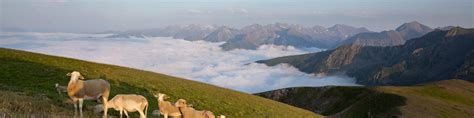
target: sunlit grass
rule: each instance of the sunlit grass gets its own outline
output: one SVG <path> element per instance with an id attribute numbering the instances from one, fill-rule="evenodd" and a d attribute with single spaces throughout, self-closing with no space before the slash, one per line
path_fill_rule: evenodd
<path id="1" fill-rule="evenodd" d="M 54 109 L 64 109 L 71 110 L 71 105 L 67 105 L 62 102 L 67 97 L 58 95 L 54 87 L 54 83 L 59 83 L 66 86 L 69 79 L 65 74 L 75 70 L 80 72 L 84 75 L 86 79 L 107 79 L 111 84 L 111 94 L 109 99 L 119 93 L 125 94 L 130 93 L 144 95 L 148 100 L 150 104 L 148 115 L 151 116 L 151 112 L 157 108 L 157 101 L 152 95 L 153 92 L 161 92 L 167 94 L 172 98 L 168 99 L 173 102 L 180 98 L 184 98 L 197 109 L 204 109 L 213 111 L 217 115 L 223 114 L 229 117 L 267 117 L 271 118 L 278 117 L 316 117 L 319 116 L 309 111 L 248 94 L 197 82 L 156 73 L 123 67 L 95 63 L 60 57 L 51 56 L 21 51 L 0 48 L 0 90 L 7 91 L 13 91 L 26 94 L 28 96 L 32 96 L 43 95 L 50 100 L 51 105 L 41 105 L 37 106 Z M 97 103 L 91 101 L 86 103 L 86 106 L 92 106 Z M 26 103 L 34 104 L 33 100 L 25 100 Z M 117 112 L 111 112 L 110 115 L 117 115 Z M 40 111 L 43 112 L 56 112 L 54 111 Z M 22 113 L 24 111 L 14 111 Z M 6 110 L 1 112 L 9 112 Z M 115 111 L 111 109 L 108 111 Z M 137 113 L 132 114 L 137 115 Z"/>

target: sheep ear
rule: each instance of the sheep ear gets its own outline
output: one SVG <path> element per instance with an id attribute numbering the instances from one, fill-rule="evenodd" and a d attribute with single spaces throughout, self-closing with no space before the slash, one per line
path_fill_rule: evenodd
<path id="1" fill-rule="evenodd" d="M 71 76 L 71 73 L 67 73 L 66 76 Z"/>
<path id="2" fill-rule="evenodd" d="M 83 76 L 79 76 L 79 79 L 84 79 L 84 77 Z"/>

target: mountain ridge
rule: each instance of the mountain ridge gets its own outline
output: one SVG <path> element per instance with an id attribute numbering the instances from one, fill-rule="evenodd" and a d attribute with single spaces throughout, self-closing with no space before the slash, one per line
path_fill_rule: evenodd
<path id="1" fill-rule="evenodd" d="M 412 22 L 405 23 L 401 25 L 394 30 L 385 31 L 377 32 L 371 32 L 361 33 L 349 38 L 339 45 L 350 44 L 354 44 L 368 46 L 382 46 L 380 47 L 393 46 L 402 45 L 407 41 L 414 38 L 420 37 L 429 32 L 434 31 L 431 28 L 416 21 L 412 21 Z"/>
<path id="2" fill-rule="evenodd" d="M 366 46 L 353 44 L 349 45 L 344 45 L 334 49 L 321 52 L 293 56 L 281 57 L 267 60 L 257 61 L 259 63 L 263 63 L 270 66 L 276 65 L 282 63 L 287 63 L 299 69 L 300 71 L 319 75 L 325 75 L 333 73 L 343 73 L 356 78 L 357 83 L 370 86 L 381 85 L 410 85 L 433 81 L 456 78 L 470 81 L 474 81 L 474 79 L 471 75 L 474 71 L 472 71 L 474 47 L 474 29 L 466 29 L 458 27 L 447 31 L 436 30 L 418 38 L 407 41 L 404 45 L 389 47 Z"/>
<path id="3" fill-rule="evenodd" d="M 226 42 L 220 46 L 225 50 L 242 49 L 256 49 L 262 45 L 270 44 L 287 46 L 291 46 L 299 48 L 311 47 L 322 48 L 331 48 L 340 42 L 353 35 L 363 32 L 368 32 L 368 29 L 361 27 L 358 28 L 346 25 L 338 24 L 328 28 L 317 26 L 307 27 L 299 25 L 283 23 L 277 23 L 273 24 L 262 25 L 258 24 L 253 24 L 245 26 L 239 29 L 224 26 L 206 25 L 174 25 L 163 28 L 159 28 L 146 30 L 136 30 L 119 32 L 114 35 L 108 36 L 110 38 L 122 38 L 137 37 L 141 38 L 148 37 L 170 37 L 193 41 L 202 40 L 212 42 Z"/>

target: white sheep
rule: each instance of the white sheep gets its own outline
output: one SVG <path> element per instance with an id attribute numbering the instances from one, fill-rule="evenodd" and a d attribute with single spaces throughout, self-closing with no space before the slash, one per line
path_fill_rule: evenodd
<path id="1" fill-rule="evenodd" d="M 153 95 L 157 98 L 159 109 L 160 114 L 161 114 L 165 117 L 163 118 L 168 118 L 168 116 L 174 117 L 178 117 L 182 115 L 181 114 L 178 108 L 176 107 L 170 102 L 164 100 L 166 96 L 165 94 L 160 93 Z"/>
<path id="2" fill-rule="evenodd" d="M 66 75 L 71 77 L 67 87 L 67 92 L 69 97 L 70 97 L 74 104 L 75 109 L 75 113 L 77 113 L 77 109 L 79 109 L 81 117 L 82 117 L 82 112 L 83 100 L 95 100 L 100 97 L 102 98 L 103 103 L 107 103 L 107 101 L 110 91 L 110 84 L 106 81 L 102 79 L 90 80 L 83 81 L 78 79 L 84 79 L 84 78 L 79 72 L 75 71 L 72 72 Z M 104 111 L 104 117 L 107 117 L 107 104 L 105 104 Z"/>
<path id="3" fill-rule="evenodd" d="M 62 86 L 57 83 L 55 85 L 56 91 L 57 89 L 58 94 L 62 95 L 62 93 L 67 93 L 67 86 Z"/>
<path id="4" fill-rule="evenodd" d="M 122 118 L 123 111 L 127 117 L 128 118 L 129 117 L 128 112 L 136 112 L 138 111 L 140 115 L 140 118 L 146 118 L 147 113 L 148 109 L 148 102 L 146 98 L 140 95 L 132 94 L 119 94 L 115 96 L 110 100 L 106 103 L 107 109 L 109 108 L 113 108 L 118 111 L 120 111 L 120 118 Z M 99 111 L 104 109 L 103 106 L 101 107 L 96 107 L 96 111 Z"/>
<path id="5" fill-rule="evenodd" d="M 210 111 L 205 111 L 207 110 L 201 111 L 196 110 L 193 108 L 188 106 L 186 100 L 182 99 L 178 99 L 180 100 L 176 101 L 175 106 L 178 107 L 182 114 L 183 118 L 215 118 L 214 114 Z"/>

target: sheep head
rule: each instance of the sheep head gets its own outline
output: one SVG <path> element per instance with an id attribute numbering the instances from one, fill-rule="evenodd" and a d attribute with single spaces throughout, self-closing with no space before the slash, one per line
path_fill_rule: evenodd
<path id="1" fill-rule="evenodd" d="M 79 73 L 81 72 L 75 71 L 72 72 L 65 75 L 72 77 L 70 78 L 72 79 L 79 78 L 80 79 L 84 79 L 84 77 Z"/>
<path id="2" fill-rule="evenodd" d="M 175 107 L 187 107 L 187 104 L 186 100 L 182 99 L 180 99 L 175 102 Z"/>
<path id="3" fill-rule="evenodd" d="M 154 94 L 154 97 L 158 98 L 159 101 L 163 101 L 168 98 L 170 98 L 168 96 L 162 93 L 156 93 L 158 94 Z"/>

